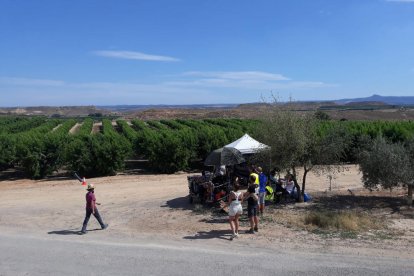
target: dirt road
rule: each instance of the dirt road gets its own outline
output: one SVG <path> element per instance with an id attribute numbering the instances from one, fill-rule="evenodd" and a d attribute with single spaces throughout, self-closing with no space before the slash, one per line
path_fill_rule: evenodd
<path id="1" fill-rule="evenodd" d="M 225 214 L 215 215 L 201 210 L 197 212 L 188 202 L 187 174 L 177 174 L 173 175 L 122 175 L 98 178 L 88 180 L 96 186 L 97 201 L 103 204 L 98 207 L 105 222 L 109 223 L 109 228 L 104 231 L 90 231 L 86 236 L 78 236 L 84 216 L 86 189 L 75 179 L 59 179 L 35 181 L 25 179 L 0 182 L 0 233 L 27 234 L 51 238 L 61 236 L 73 236 L 81 240 L 92 239 L 100 239 L 108 241 L 119 241 L 145 238 L 149 240 L 164 239 L 172 241 L 185 241 L 188 245 L 195 241 L 208 245 L 226 246 L 229 242 L 230 232 Z M 395 226 L 400 228 L 403 234 L 398 238 L 380 240 L 331 238 L 292 228 L 286 225 L 273 222 L 265 216 L 262 221 L 260 232 L 256 235 L 242 235 L 235 243 L 277 249 L 299 249 L 317 252 L 336 252 L 398 256 L 414 253 L 414 246 L 409 241 L 413 239 L 413 219 L 395 217 Z M 334 179 L 332 185 L 334 192 L 346 192 L 349 188 L 356 193 L 363 188 L 356 167 L 350 167 L 348 171 Z M 307 190 L 310 194 L 323 193 L 329 188 L 329 180 L 324 176 L 309 175 Z M 299 212 L 306 204 L 288 206 L 278 211 L 289 210 Z M 88 229 L 93 230 L 100 227 L 92 216 Z M 247 221 L 243 220 L 241 227 L 247 229 Z"/>

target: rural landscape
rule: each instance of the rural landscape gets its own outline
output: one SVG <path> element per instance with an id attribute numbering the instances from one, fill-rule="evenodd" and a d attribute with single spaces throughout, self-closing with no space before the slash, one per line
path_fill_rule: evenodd
<path id="1" fill-rule="evenodd" d="M 187 176 L 200 175 L 203 168 L 203 161 L 212 151 L 225 145 L 247 133 L 276 148 L 271 165 L 279 167 L 281 175 L 293 169 L 299 190 L 310 195 L 313 200 L 305 202 L 299 198 L 283 202 L 267 201 L 265 212 L 260 218 L 260 231 L 257 235 L 242 234 L 235 243 L 279 251 L 301 249 L 305 243 L 308 252 L 341 252 L 345 254 L 378 255 L 404 259 L 413 253 L 414 219 L 407 190 L 409 183 L 387 169 L 387 177 L 368 166 L 376 166 L 380 170 L 401 165 L 390 159 L 363 163 L 368 169 L 361 167 L 361 153 L 378 154 L 372 144 L 381 145 L 388 151 L 393 150 L 388 146 L 409 144 L 414 135 L 414 121 L 378 118 L 366 119 L 365 110 L 359 111 L 362 117 L 354 120 L 331 119 L 332 113 L 319 110 L 298 110 L 287 104 L 268 104 L 260 112 L 251 110 L 250 117 L 230 118 L 223 114 L 234 112 L 233 108 L 221 109 L 203 109 L 204 118 L 192 117 L 197 110 L 179 109 L 157 109 L 136 111 L 137 115 L 115 113 L 82 115 L 68 117 L 21 115 L 8 115 L 0 117 L 1 162 L 0 227 L 3 233 L 14 233 L 55 237 L 79 236 L 82 216 L 82 194 L 85 188 L 72 174 L 86 175 L 86 181 L 95 185 L 102 205 L 100 209 L 110 228 L 102 233 L 91 232 L 96 238 L 119 241 L 164 239 L 173 242 L 188 241 L 197 242 L 198 246 L 218 246 L 231 240 L 231 233 L 228 229 L 228 214 L 217 204 L 190 200 Z M 269 174 L 269 164 L 260 157 L 250 160 L 263 166 Z M 239 226 L 248 230 L 248 219 L 243 215 Z M 398 108 L 379 111 L 385 114 L 402 111 Z M 148 120 L 141 119 L 140 114 L 147 116 L 149 111 L 155 116 Z M 211 112 L 220 112 L 223 116 L 206 116 Z M 413 167 L 413 159 L 409 159 L 408 169 Z M 24 205 L 16 204 L 18 200 L 25 201 Z M 408 108 L 403 111 L 408 114 L 413 111 Z M 304 174 L 306 170 L 307 175 L 305 188 Z"/>
<path id="2" fill-rule="evenodd" d="M 414 0 L 317 0 L 204 1 L 182 0 L 108 0 L 34 1 L 0 0 L 0 276 L 31 275 L 241 275 L 365 275 L 414 275 L 414 62 Z"/>

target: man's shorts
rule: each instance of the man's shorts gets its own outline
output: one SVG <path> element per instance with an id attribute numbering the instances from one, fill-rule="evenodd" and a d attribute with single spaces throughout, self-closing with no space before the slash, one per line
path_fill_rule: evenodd
<path id="1" fill-rule="evenodd" d="M 255 207 L 248 207 L 247 210 L 248 218 L 254 217 L 257 216 L 257 206 L 253 206 Z"/>
<path id="2" fill-rule="evenodd" d="M 258 198 L 259 196 L 258 204 L 265 204 L 265 200 L 266 192 L 260 192 Z"/>

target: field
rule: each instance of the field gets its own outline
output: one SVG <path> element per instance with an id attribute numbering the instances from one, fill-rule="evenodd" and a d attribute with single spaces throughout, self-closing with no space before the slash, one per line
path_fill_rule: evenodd
<path id="1" fill-rule="evenodd" d="M 152 108 L 150 107 L 133 109 L 135 108 L 106 109 L 92 106 L 52 107 L 36 107 L 14 108 L 0 108 L 0 115 L 40 116 L 59 117 L 84 117 L 90 115 L 108 116 L 125 118 L 129 120 L 135 119 L 148 120 L 173 119 L 194 119 L 217 118 L 233 118 L 256 119 L 263 115 L 268 109 L 268 104 L 259 103 L 257 104 L 244 104 L 236 106 L 195 108 L 191 106 L 185 108 L 172 106 L 168 108 L 160 106 Z M 335 120 L 414 120 L 414 108 L 411 106 L 404 107 L 394 106 L 389 106 L 381 104 L 377 105 L 362 103 L 356 103 L 352 105 L 337 105 L 326 103 L 295 103 L 295 109 L 299 112 L 313 112 L 320 110 L 326 113 Z"/>
<path id="2" fill-rule="evenodd" d="M 83 220 L 85 187 L 76 180 L 64 178 L 53 178 L 45 180 L 4 180 L 0 182 L 0 232 L 5 233 L 14 233 L 39 235 L 51 238 L 55 235 L 74 236 L 70 239 L 82 240 L 94 237 L 100 239 L 125 241 L 137 238 L 153 240 L 159 237 L 177 241 L 194 242 L 200 246 L 205 243 L 214 244 L 225 244 L 229 242 L 230 233 L 226 214 L 216 210 L 188 204 L 187 174 L 183 173 L 168 175 L 135 174 L 131 172 L 115 176 L 94 178 L 87 181 L 96 185 L 97 201 L 103 204 L 98 207 L 104 219 L 111 226 L 105 231 L 91 231 L 85 236 L 77 236 Z M 414 253 L 414 247 L 411 241 L 414 237 L 414 211 L 404 208 L 402 195 L 407 192 L 401 190 L 370 192 L 363 189 L 357 167 L 352 166 L 333 180 L 332 191 L 328 191 L 329 183 L 326 177 L 313 175 L 309 177 L 308 191 L 315 199 L 310 203 L 273 205 L 267 207 L 265 215 L 261 219 L 260 232 L 254 235 L 244 234 L 233 242 L 237 244 L 261 246 L 280 250 L 292 248 L 300 248 L 317 252 L 343 252 L 365 254 L 371 253 L 394 256 L 406 256 Z M 353 232 L 334 231 L 320 232 L 305 228 L 299 222 L 304 214 L 320 206 L 333 210 L 353 210 L 366 213 L 382 222 L 378 229 Z M 99 229 L 97 222 L 92 218 L 89 226 L 90 230 Z M 242 218 L 242 229 L 248 229 L 245 214 Z"/>

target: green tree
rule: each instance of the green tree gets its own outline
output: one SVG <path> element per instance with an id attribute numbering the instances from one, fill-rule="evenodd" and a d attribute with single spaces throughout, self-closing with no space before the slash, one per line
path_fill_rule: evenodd
<path id="1" fill-rule="evenodd" d="M 320 110 L 316 111 L 314 115 L 317 120 L 323 120 L 325 121 L 330 120 L 330 116 L 327 113 Z"/>
<path id="2" fill-rule="evenodd" d="M 77 135 L 71 138 L 68 143 L 65 149 L 65 159 L 69 170 L 74 171 L 79 173 L 83 176 L 90 176 L 94 175 L 94 159 L 92 155 L 91 147 L 94 146 L 93 141 L 93 136 L 88 134 L 89 135 Z"/>
<path id="3" fill-rule="evenodd" d="M 315 117 L 308 114 L 301 114 L 293 111 L 294 109 L 292 105 L 285 107 L 275 104 L 262 119 L 255 132 L 259 140 L 271 147 L 270 154 L 273 167 L 277 167 L 292 174 L 294 183 L 298 193 L 298 201 L 302 201 L 306 186 L 306 181 L 307 175 L 311 170 L 319 172 L 323 172 L 328 171 L 332 173 L 341 169 L 341 158 L 342 159 L 349 140 L 341 128 L 333 127 L 328 129 L 323 133 L 318 133 L 318 126 L 319 122 Z M 299 175 L 298 168 L 302 168 L 301 188 L 298 182 Z"/>
<path id="4" fill-rule="evenodd" d="M 0 170 L 6 169 L 13 166 L 13 164 L 16 158 L 16 152 L 15 137 L 11 135 L 5 134 L 0 134 Z"/>
<path id="5" fill-rule="evenodd" d="M 408 187 L 408 203 L 411 207 L 413 199 L 414 171 L 414 140 L 412 139 L 403 144 L 404 143 L 392 143 L 387 141 L 382 137 L 378 137 L 373 140 L 371 148 L 362 152 L 359 159 L 360 169 L 362 173 L 362 179 L 366 188 L 375 188 L 378 186 L 385 188 L 390 188 L 402 185 Z"/>

